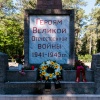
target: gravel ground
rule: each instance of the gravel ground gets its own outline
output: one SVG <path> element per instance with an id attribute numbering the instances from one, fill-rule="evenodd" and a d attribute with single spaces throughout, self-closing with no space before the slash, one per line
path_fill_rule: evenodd
<path id="1" fill-rule="evenodd" d="M 86 62 L 85 65 L 89 66 L 90 69 L 91 67 L 91 62 Z"/>
<path id="2" fill-rule="evenodd" d="M 8 63 L 9 67 L 18 67 L 18 63 L 14 62 L 10 62 Z"/>

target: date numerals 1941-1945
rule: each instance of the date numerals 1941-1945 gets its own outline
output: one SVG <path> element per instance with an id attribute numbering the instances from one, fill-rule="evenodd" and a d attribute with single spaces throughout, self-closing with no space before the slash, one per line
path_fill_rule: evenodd
<path id="1" fill-rule="evenodd" d="M 46 53 L 42 52 L 33 52 L 32 55 L 32 57 L 67 57 L 67 54 L 64 54 L 60 52 L 50 52 Z"/>

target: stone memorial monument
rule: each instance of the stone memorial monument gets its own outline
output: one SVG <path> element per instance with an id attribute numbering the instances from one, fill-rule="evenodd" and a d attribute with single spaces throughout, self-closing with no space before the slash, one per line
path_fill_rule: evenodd
<path id="1" fill-rule="evenodd" d="M 68 68 L 74 65 L 75 56 L 74 47 L 74 37 L 75 39 L 74 32 L 74 10 L 67 10 L 62 9 L 62 4 L 61 0 L 37 0 L 37 6 L 35 10 L 29 9 L 25 10 L 24 29 L 24 46 L 25 62 L 25 66 L 29 67 L 30 68 L 31 66 L 35 66 L 35 70 L 24 70 L 26 74 L 25 76 L 20 75 L 18 71 L 19 70 L 9 70 L 8 67 L 8 57 L 5 53 L 0 53 L 0 94 L 47 94 L 44 91 L 45 84 L 41 81 L 38 82 L 37 78 L 38 72 L 37 74 L 37 70 L 41 64 L 42 63 L 49 60 L 52 61 L 56 61 L 58 64 L 59 69 L 61 64 L 63 71 L 63 78 L 61 82 L 61 90 L 59 91 L 56 90 L 56 87 L 54 87 L 54 82 L 52 82 L 50 94 L 78 94 L 100 94 L 100 66 L 100 53 L 93 55 L 92 60 L 92 67 L 90 70 L 86 70 L 86 76 L 87 82 L 81 82 L 79 83 L 75 82 L 76 71 L 74 70 L 67 70 L 67 66 Z M 52 65 L 54 64 L 53 62 Z"/>
<path id="2" fill-rule="evenodd" d="M 25 59 L 26 65 L 31 66 L 31 65 L 35 65 L 35 67 L 37 67 L 43 62 L 48 60 L 55 61 L 60 64 L 64 67 L 66 68 L 67 67 L 74 64 L 74 36 L 74 10 L 62 10 L 62 4 L 61 0 L 37 0 L 37 9 L 35 10 L 26 10 L 25 12 L 25 16 L 24 39 L 24 45 Z"/>
<path id="3" fill-rule="evenodd" d="M 62 9 L 62 1 L 60 0 L 37 0 L 37 8 L 35 9 L 41 9 L 39 10 L 44 9 Z"/>

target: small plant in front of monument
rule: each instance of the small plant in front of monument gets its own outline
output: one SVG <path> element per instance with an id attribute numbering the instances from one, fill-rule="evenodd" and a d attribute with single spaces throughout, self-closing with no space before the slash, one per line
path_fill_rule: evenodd
<path id="1" fill-rule="evenodd" d="M 61 78 L 62 65 L 61 67 L 60 64 L 59 64 L 55 61 L 47 60 L 49 61 L 46 61 L 41 64 L 39 68 L 39 72 L 40 80 L 53 80 L 53 79 L 57 80 Z"/>

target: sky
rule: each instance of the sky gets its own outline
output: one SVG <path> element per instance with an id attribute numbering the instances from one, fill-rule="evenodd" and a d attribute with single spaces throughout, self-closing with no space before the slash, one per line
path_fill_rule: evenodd
<path id="1" fill-rule="evenodd" d="M 95 8 L 95 6 L 94 8 L 95 2 L 97 0 L 85 0 L 83 1 L 87 2 L 87 6 L 85 7 L 81 7 L 85 10 L 85 14 L 87 14 L 91 13 L 92 9 Z"/>

